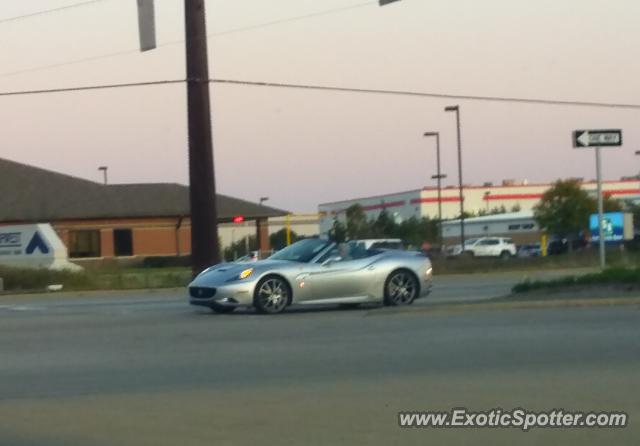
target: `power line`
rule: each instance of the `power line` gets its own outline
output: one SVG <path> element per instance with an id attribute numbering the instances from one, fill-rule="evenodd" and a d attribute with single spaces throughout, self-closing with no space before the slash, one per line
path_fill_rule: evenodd
<path id="1" fill-rule="evenodd" d="M 0 24 L 26 19 L 38 16 L 47 15 L 52 13 L 56 13 L 61 11 L 83 7 L 88 5 L 106 1 L 107 0 L 89 0 L 83 2 L 46 10 L 37 11 L 32 13 L 0 19 Z"/>
<path id="2" fill-rule="evenodd" d="M 368 1 L 363 3 L 316 12 L 272 21 L 259 24 L 236 28 L 208 34 L 208 38 L 228 35 L 271 27 L 276 25 L 294 22 L 347 11 L 372 5 L 378 3 L 375 1 Z M 0 73 L 0 77 L 6 77 L 58 68 L 126 55 L 138 54 L 140 49 L 132 49 L 83 58 L 47 65 Z M 184 39 L 180 39 L 162 43 L 157 46 L 158 48 L 184 44 Z M 91 3 L 104 0 L 93 0 Z"/>
<path id="3" fill-rule="evenodd" d="M 478 101 L 518 103 L 545 105 L 572 106 L 610 108 L 640 110 L 640 104 L 610 103 L 587 101 L 573 101 L 492 96 L 479 96 L 421 92 L 401 90 L 368 89 L 320 85 L 247 81 L 224 79 L 209 79 L 208 82 L 219 84 L 275 88 L 341 92 L 346 93 L 375 94 L 432 98 L 439 99 L 450 99 Z M 33 90 L 24 90 L 0 92 L 0 97 L 76 92 L 122 88 L 145 87 L 149 86 L 183 84 L 190 79 L 165 80 L 86 86 Z"/>
<path id="4" fill-rule="evenodd" d="M 143 87 L 163 85 L 183 84 L 187 81 L 183 79 L 176 79 L 174 80 L 164 80 L 140 82 L 123 83 L 113 84 L 105 84 L 88 86 L 84 86 L 60 88 L 47 89 L 31 90 L 24 90 L 0 92 L 0 97 L 33 95 L 61 93 L 78 92 L 123 88 Z"/>
<path id="5" fill-rule="evenodd" d="M 454 99 L 476 101 L 502 102 L 536 104 L 543 105 L 578 106 L 610 108 L 631 109 L 640 109 L 640 104 L 594 102 L 592 101 L 578 101 L 522 98 L 512 97 L 488 96 L 460 95 L 441 93 L 434 93 L 399 90 L 392 90 L 370 89 L 343 87 L 301 84 L 247 81 L 220 79 L 212 79 L 211 82 L 220 84 L 239 85 L 261 87 L 313 90 L 357 93 L 405 96 L 424 97 L 440 99 Z"/>

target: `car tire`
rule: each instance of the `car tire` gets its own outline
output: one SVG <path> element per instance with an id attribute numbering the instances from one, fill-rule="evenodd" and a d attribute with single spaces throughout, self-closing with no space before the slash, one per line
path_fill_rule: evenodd
<path id="1" fill-rule="evenodd" d="M 254 305 L 257 311 L 262 314 L 275 314 L 283 312 L 290 302 L 291 292 L 289 285 L 285 280 L 277 276 L 267 276 L 260 281 L 255 288 L 254 297 Z"/>
<path id="2" fill-rule="evenodd" d="M 475 255 L 473 251 L 464 251 L 462 254 L 462 258 L 467 259 L 471 259 L 475 257 Z"/>
<path id="3" fill-rule="evenodd" d="M 511 253 L 508 251 L 502 251 L 500 255 L 500 259 L 505 260 L 509 260 L 511 257 Z"/>
<path id="4" fill-rule="evenodd" d="M 228 314 L 233 312 L 236 308 L 237 307 L 229 306 L 225 306 L 217 304 L 211 304 L 210 308 L 214 313 L 221 314 Z"/>
<path id="5" fill-rule="evenodd" d="M 385 282 L 383 303 L 387 306 L 402 306 L 412 304 L 418 295 L 419 291 L 419 284 L 413 273 L 406 270 L 398 270 L 391 273 Z"/>

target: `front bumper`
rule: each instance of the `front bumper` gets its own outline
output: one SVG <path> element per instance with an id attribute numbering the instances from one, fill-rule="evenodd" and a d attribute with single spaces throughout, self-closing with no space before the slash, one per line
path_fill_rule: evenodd
<path id="1" fill-rule="evenodd" d="M 196 283 L 189 285 L 189 302 L 191 305 L 211 307 L 213 305 L 236 307 L 239 306 L 249 306 L 253 304 L 253 293 L 255 286 L 255 281 L 245 282 L 227 283 L 217 286 Z"/>
<path id="2" fill-rule="evenodd" d="M 420 292 L 417 298 L 422 298 L 426 297 L 431 293 L 433 284 L 433 271 L 430 266 L 428 273 L 422 276 L 422 280 L 420 282 Z"/>

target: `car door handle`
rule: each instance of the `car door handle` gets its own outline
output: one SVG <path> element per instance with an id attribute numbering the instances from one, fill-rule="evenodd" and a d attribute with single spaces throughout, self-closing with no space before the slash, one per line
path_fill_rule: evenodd
<path id="1" fill-rule="evenodd" d="M 367 269 L 367 270 L 372 271 L 376 269 L 376 267 L 374 266 L 369 266 Z"/>

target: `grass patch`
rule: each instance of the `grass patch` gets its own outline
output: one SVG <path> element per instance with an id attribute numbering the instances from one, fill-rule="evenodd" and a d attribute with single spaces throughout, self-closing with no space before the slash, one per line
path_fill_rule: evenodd
<path id="1" fill-rule="evenodd" d="M 435 275 L 448 274 L 488 273 L 495 272 L 522 271 L 548 271 L 562 269 L 585 268 L 597 267 L 600 263 L 597 249 L 587 249 L 582 251 L 546 257 L 524 258 L 512 258 L 505 260 L 494 258 L 457 257 L 451 258 L 435 255 L 431 258 Z M 613 268 L 633 268 L 640 263 L 640 253 L 627 251 L 613 250 L 607 251 L 607 263 Z"/>
<path id="2" fill-rule="evenodd" d="M 600 272 L 581 275 L 574 275 L 548 280 L 538 280 L 534 281 L 526 280 L 514 286 L 512 290 L 513 293 L 524 293 L 539 290 L 548 290 L 599 285 L 603 286 L 620 285 L 636 287 L 640 287 L 640 268 L 610 268 Z"/>
<path id="3" fill-rule="evenodd" d="M 49 285 L 62 284 L 64 291 L 109 290 L 171 288 L 185 287 L 191 279 L 191 271 L 187 268 L 154 268 L 117 270 L 112 268 L 103 270 L 86 270 L 81 272 L 55 271 L 44 269 L 27 269 L 4 267 L 0 267 L 0 278 L 3 278 L 4 292 L 31 292 L 45 291 Z"/>

